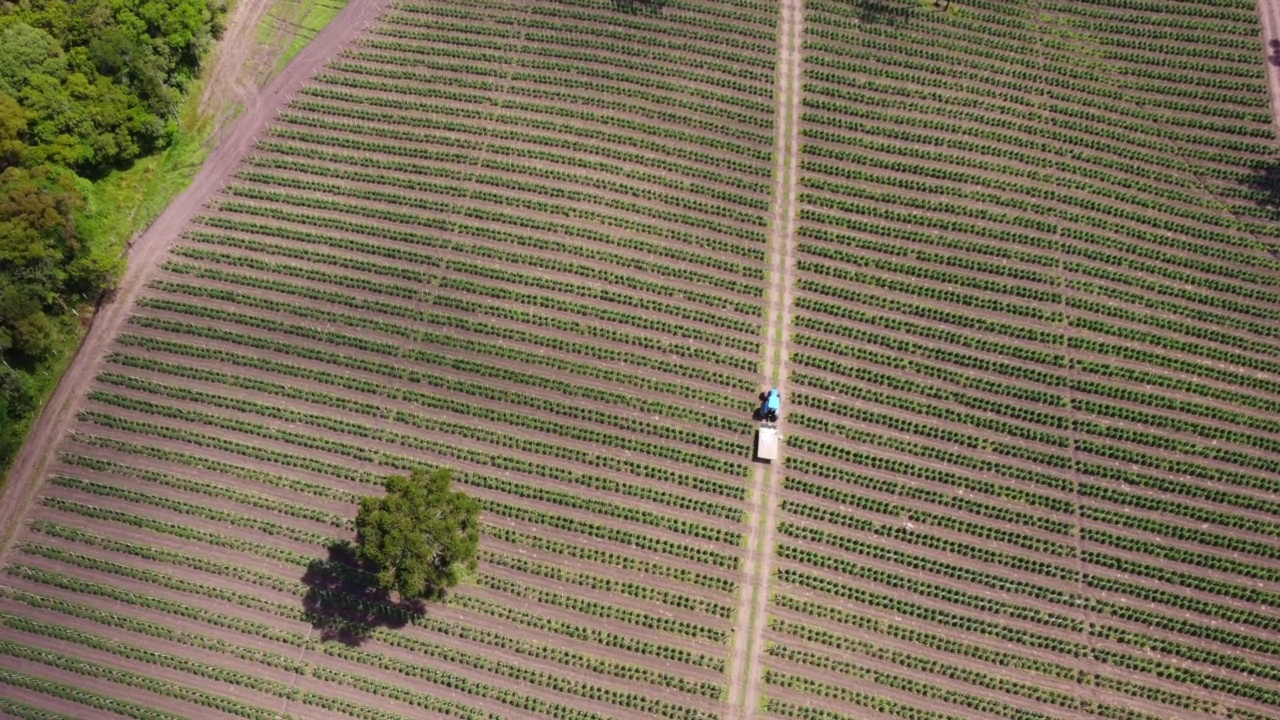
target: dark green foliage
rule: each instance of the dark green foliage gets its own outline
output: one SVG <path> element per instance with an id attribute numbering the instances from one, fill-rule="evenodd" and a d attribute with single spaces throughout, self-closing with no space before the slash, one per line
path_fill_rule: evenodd
<path id="1" fill-rule="evenodd" d="M 114 285 L 123 264 L 118 251 L 77 232 L 77 216 L 85 204 L 83 178 L 96 179 L 168 144 L 175 133 L 177 104 L 220 26 L 225 0 L 33 0 L 17 4 L 0 0 L 0 469 L 5 467 L 20 443 L 30 414 L 56 372 L 67 343 L 75 338 L 73 314 Z"/>
<path id="2" fill-rule="evenodd" d="M 385 482 L 386 496 L 379 498 L 370 496 L 362 499 L 356 522 L 358 534 L 358 559 L 376 573 L 379 586 L 385 591 L 398 593 L 403 600 L 440 597 L 448 587 L 456 585 L 465 574 L 475 570 L 479 535 L 478 519 L 480 504 L 462 492 L 450 490 L 451 472 L 445 468 L 428 473 L 416 469 L 411 476 L 391 476 Z"/>

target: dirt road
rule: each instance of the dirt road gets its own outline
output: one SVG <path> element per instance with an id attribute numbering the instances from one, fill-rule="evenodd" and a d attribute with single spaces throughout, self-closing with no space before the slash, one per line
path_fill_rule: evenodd
<path id="1" fill-rule="evenodd" d="M 347 7 L 292 60 L 279 76 L 245 105 L 244 112 L 233 122 L 190 185 L 130 247 L 127 270 L 114 297 L 100 308 L 89 331 L 56 390 L 40 414 L 24 446 L 16 458 L 0 498 L 0 564 L 4 563 L 20 521 L 34 496 L 44 469 L 71 425 L 93 377 L 98 373 L 108 347 L 129 315 L 142 288 L 175 239 L 201 207 L 206 197 L 221 188 L 254 145 L 254 137 L 262 132 L 286 102 L 323 64 L 382 14 L 391 0 L 351 0 Z M 265 3 L 270 0 L 244 0 Z"/>
<path id="2" fill-rule="evenodd" d="M 778 388 L 784 400 L 781 427 L 785 430 L 787 387 L 787 340 L 790 328 L 798 166 L 802 28 L 803 16 L 802 0 L 784 0 L 780 9 L 775 186 L 772 223 L 770 283 L 764 345 L 762 375 L 766 384 Z M 752 504 L 747 515 L 748 543 L 730 663 L 727 720 L 748 720 L 754 717 L 759 703 L 760 657 L 767 618 L 768 586 L 771 573 L 778 490 L 782 471 L 782 456 L 771 465 L 757 465 L 753 471 Z"/>
<path id="3" fill-rule="evenodd" d="M 1258 8 L 1261 25 L 1261 37 L 1263 45 L 1267 76 L 1271 99 L 1273 120 L 1280 134 L 1280 0 L 1258 0 Z"/>

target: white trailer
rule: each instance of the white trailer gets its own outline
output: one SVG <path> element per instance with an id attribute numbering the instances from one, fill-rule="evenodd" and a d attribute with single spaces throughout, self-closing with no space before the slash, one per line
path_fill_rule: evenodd
<path id="1" fill-rule="evenodd" d="M 772 461 L 777 458 L 779 441 L 779 436 L 775 427 L 762 426 L 758 428 L 756 439 L 756 459 L 766 461 Z"/>

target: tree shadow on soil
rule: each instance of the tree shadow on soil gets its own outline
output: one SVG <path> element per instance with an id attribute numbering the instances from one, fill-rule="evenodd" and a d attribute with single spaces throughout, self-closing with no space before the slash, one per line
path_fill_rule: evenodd
<path id="1" fill-rule="evenodd" d="M 617 11 L 630 14 L 660 15 L 667 4 L 667 0 L 614 0 L 614 6 Z"/>
<path id="2" fill-rule="evenodd" d="M 425 611 L 425 605 L 420 602 L 397 602 L 376 585 L 373 575 L 360 569 L 353 544 L 343 541 L 330 546 L 328 558 L 311 561 L 302 579 L 308 590 L 303 600 L 304 613 L 323 641 L 334 641 L 353 646 L 361 644 L 377 628 L 398 629 Z"/>

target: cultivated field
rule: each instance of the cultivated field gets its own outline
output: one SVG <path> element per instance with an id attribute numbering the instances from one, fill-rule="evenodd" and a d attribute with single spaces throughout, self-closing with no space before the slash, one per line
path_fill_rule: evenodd
<path id="1" fill-rule="evenodd" d="M 209 200 L 153 274 L 50 464 L 0 575 L 0 713 L 27 718 L 601 718 L 1218 719 L 1280 718 L 1280 230 L 1265 177 L 1280 177 L 1255 10 L 1247 1 L 970 2 L 950 13 L 911 3 L 810 0 L 803 7 L 750 1 L 465 0 L 397 5 L 291 100 L 227 187 Z M 351 536 L 357 501 L 391 472 L 446 465 L 485 508 L 479 575 L 422 615 L 356 593 L 358 579 L 328 547 Z M 749 463 L 756 394 L 782 381 L 786 460 L 770 470 Z M 784 16 L 803 23 L 803 67 L 786 50 Z M 799 68 L 802 93 L 780 81 Z"/>
<path id="2" fill-rule="evenodd" d="M 770 716 L 804 718 L 1255 718 L 1280 716 L 1280 265 L 1268 251 L 1277 227 L 1249 188 L 1254 171 L 1274 159 L 1274 135 L 1258 49 L 1257 15 L 1249 3 L 1045 2 L 968 4 L 960 17 L 811 0 L 806 5 L 802 144 L 788 436 L 763 687 Z"/>

